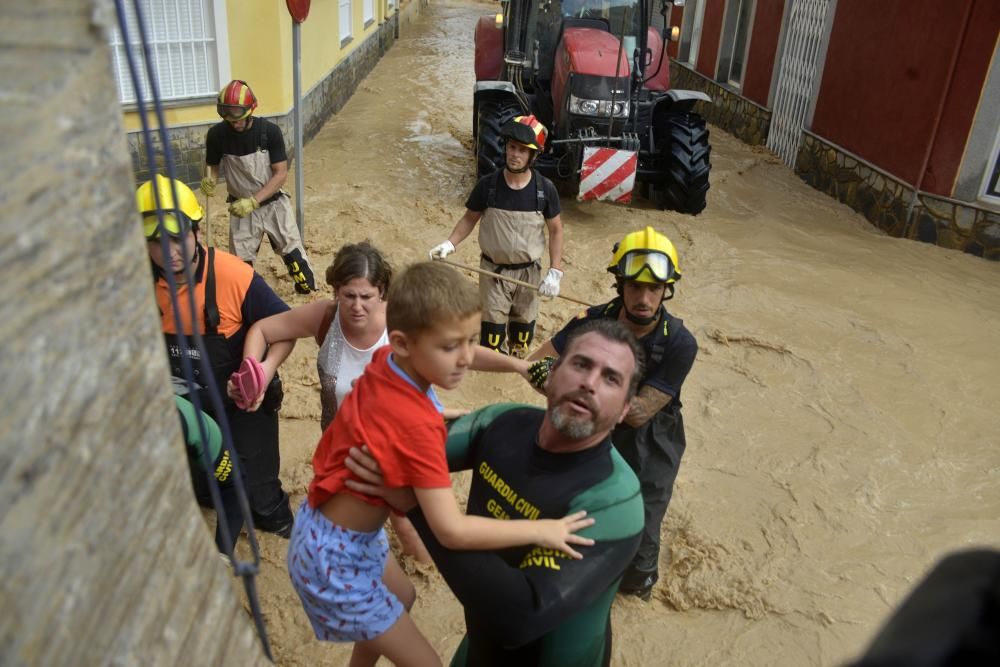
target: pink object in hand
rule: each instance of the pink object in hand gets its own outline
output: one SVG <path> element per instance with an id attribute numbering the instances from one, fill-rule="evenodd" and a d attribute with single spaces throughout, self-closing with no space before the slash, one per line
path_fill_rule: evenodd
<path id="1" fill-rule="evenodd" d="M 239 408 L 244 410 L 251 406 L 265 389 L 265 372 L 261 364 L 254 357 L 248 357 L 243 359 L 240 369 L 233 373 L 230 379 L 235 386 L 238 394 L 233 400 Z"/>

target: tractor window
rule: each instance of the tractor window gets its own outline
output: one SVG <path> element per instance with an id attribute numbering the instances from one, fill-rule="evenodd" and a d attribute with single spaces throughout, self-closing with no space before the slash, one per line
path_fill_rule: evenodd
<path id="1" fill-rule="evenodd" d="M 537 76 L 545 81 L 550 80 L 554 61 L 555 51 L 560 32 L 562 18 L 560 0 L 555 0 L 531 3 L 528 21 L 526 46 L 532 67 L 537 72 Z"/>
<path id="2" fill-rule="evenodd" d="M 527 51 L 539 79 L 551 80 L 555 52 L 564 17 L 586 18 L 599 20 L 606 24 L 608 32 L 616 36 L 624 34 L 624 50 L 630 60 L 637 45 L 642 22 L 638 0 L 542 0 L 531 5 L 527 30 Z"/>
<path id="3" fill-rule="evenodd" d="M 582 18 L 600 19 L 607 23 L 609 32 L 615 35 L 623 35 L 625 52 L 630 60 L 633 52 L 638 43 L 638 38 L 642 23 L 642 19 L 638 0 L 562 0 L 562 16 Z"/>

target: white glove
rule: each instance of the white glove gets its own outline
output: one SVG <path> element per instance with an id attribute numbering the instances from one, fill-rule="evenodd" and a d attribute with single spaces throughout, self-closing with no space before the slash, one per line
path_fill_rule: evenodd
<path id="1" fill-rule="evenodd" d="M 538 289 L 539 295 L 547 297 L 555 297 L 559 295 L 560 289 L 560 283 L 563 276 L 563 271 L 554 268 L 550 268 Z"/>
<path id="2" fill-rule="evenodd" d="M 455 252 L 455 246 L 449 239 L 432 248 L 429 253 L 431 260 L 440 260 Z"/>

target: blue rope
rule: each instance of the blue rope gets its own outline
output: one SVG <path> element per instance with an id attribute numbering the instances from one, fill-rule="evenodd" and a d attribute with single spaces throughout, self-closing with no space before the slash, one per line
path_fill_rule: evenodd
<path id="1" fill-rule="evenodd" d="M 234 575 L 241 576 L 264 652 L 270 661 L 274 661 L 255 585 L 255 578 L 260 568 L 260 553 L 240 469 L 239 457 L 232 444 L 232 438 L 222 400 L 198 326 L 192 326 L 192 338 L 207 385 L 208 394 L 223 436 L 223 446 L 232 462 L 239 507 L 246 525 L 253 561 L 238 561 L 234 552 L 230 554 Z M 148 79 L 157 121 L 157 130 L 162 148 L 166 175 L 170 179 L 173 201 L 178 209 L 174 163 L 147 37 L 146 26 L 138 0 L 132 0 Z M 189 352 L 191 348 L 181 319 L 176 280 L 172 271 L 166 270 L 163 274 L 168 284 L 176 329 L 181 348 L 181 367 L 191 400 L 198 414 L 198 428 L 203 442 L 209 441 Z M 149 125 L 138 70 L 132 50 L 125 13 L 124 0 L 115 0 L 119 27 L 125 49 L 131 80 L 135 90 L 137 108 L 141 122 L 147 160 L 152 168 L 156 163 L 152 144 L 153 132 Z M 235 544 L 226 522 L 218 481 L 212 472 L 213 464 L 205 447 L 201 451 L 210 493 L 225 544 Z M 170 265 L 169 241 L 165 233 L 164 210 L 154 172 L 152 180 L 164 267 Z M 185 252 L 183 271 L 188 285 L 195 285 L 191 263 Z M 188 289 L 188 303 L 193 319 L 197 316 L 194 289 Z M 181 229 L 182 238 L 193 230 Z"/>

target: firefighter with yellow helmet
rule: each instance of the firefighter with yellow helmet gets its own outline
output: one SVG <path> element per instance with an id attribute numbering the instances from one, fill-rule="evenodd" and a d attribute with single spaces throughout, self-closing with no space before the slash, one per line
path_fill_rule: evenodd
<path id="1" fill-rule="evenodd" d="M 293 340 L 272 344 L 263 361 L 266 391 L 262 402 L 255 412 L 242 411 L 225 393 L 229 376 L 241 366 L 245 335 L 254 322 L 289 308 L 253 269 L 234 255 L 201 244 L 197 234 L 204 213 L 189 186 L 158 174 L 137 189 L 136 198 L 154 276 L 155 289 L 172 375 L 184 378 L 183 355 L 191 358 L 195 381 L 201 390 L 207 389 L 209 373 L 222 397 L 234 447 L 239 455 L 254 523 L 259 529 L 287 537 L 291 532 L 293 517 L 288 498 L 279 480 L 278 412 L 284 394 L 276 369 L 294 348 Z M 207 358 L 204 367 L 192 342 L 182 345 L 182 337 L 192 335 L 196 326 L 202 338 Z M 173 276 L 183 332 L 178 330 L 167 273 Z M 196 475 L 195 489 L 201 503 L 207 503 L 207 492 Z M 210 417 L 217 418 L 207 394 L 200 400 Z M 194 284 L 188 283 L 185 265 L 189 265 Z M 189 306 L 193 295 L 194 313 Z"/>
<path id="2" fill-rule="evenodd" d="M 548 130 L 532 115 L 515 117 L 504 125 L 500 134 L 505 140 L 505 166 L 481 178 L 466 201 L 466 210 L 448 238 L 430 250 L 431 259 L 445 259 L 479 225 L 478 239 L 481 255 L 480 268 L 537 286 L 537 290 L 483 275 L 479 283 L 483 314 L 481 328 L 481 345 L 523 357 L 533 339 L 538 310 L 538 295 L 556 297 L 560 290 L 563 237 L 560 203 L 556 188 L 550 180 L 530 167 L 538 154 L 544 149 Z M 541 259 L 546 247 L 546 230 L 548 234 L 549 269 L 542 279 Z"/>
<path id="3" fill-rule="evenodd" d="M 543 387 L 551 362 L 563 352 L 569 332 L 585 322 L 596 319 L 615 319 L 624 324 L 639 340 L 646 354 L 646 367 L 637 393 L 623 422 L 614 429 L 611 439 L 619 452 L 632 468 L 640 481 L 645 511 L 645 524 L 638 552 L 624 576 L 620 591 L 648 600 L 658 577 L 661 527 L 671 496 L 673 485 L 686 444 L 680 401 L 681 387 L 693 365 L 697 352 L 697 342 L 680 319 L 670 314 L 662 303 L 673 297 L 675 285 L 681 277 L 677 250 L 668 238 L 650 227 L 626 235 L 614 248 L 607 270 L 615 276 L 618 296 L 609 302 L 587 309 L 540 347 L 530 358 L 537 360 L 529 372 L 536 387 Z"/>
<path id="4" fill-rule="evenodd" d="M 253 266 L 264 235 L 268 237 L 273 250 L 281 256 L 293 280 L 296 292 L 305 294 L 315 290 L 315 281 L 288 195 L 282 188 L 288 176 L 287 155 L 282 133 L 278 125 L 264 118 L 254 117 L 253 112 L 257 107 L 257 99 L 247 83 L 241 80 L 233 80 L 220 91 L 217 101 L 217 112 L 223 120 L 209 129 L 206 138 L 206 175 L 201 182 L 201 190 L 207 196 L 213 196 L 220 170 L 224 173 L 227 187 L 230 218 L 229 248 L 232 253 Z"/>

